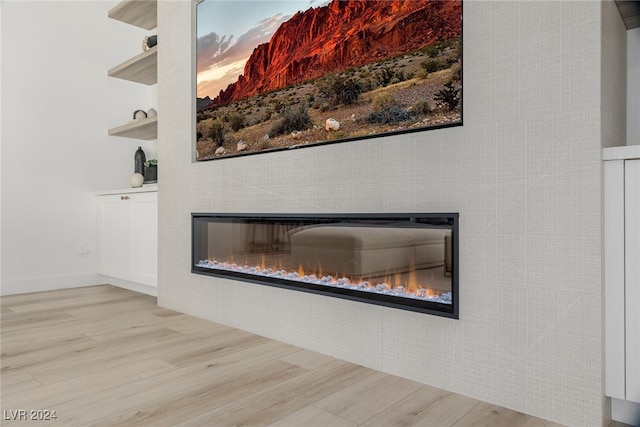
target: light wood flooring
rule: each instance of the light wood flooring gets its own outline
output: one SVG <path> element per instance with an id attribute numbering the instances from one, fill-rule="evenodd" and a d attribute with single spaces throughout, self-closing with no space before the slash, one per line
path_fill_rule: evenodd
<path id="1" fill-rule="evenodd" d="M 513 411 L 441 390 L 201 319 L 158 307 L 155 298 L 107 285 L 2 297 L 1 372 L 2 425 L 121 426 L 242 426 L 343 427 L 364 426 L 549 427 L 558 425 Z M 55 411 L 56 419 L 51 421 L 11 421 L 23 415 L 28 418 L 47 415 L 47 411 Z"/>

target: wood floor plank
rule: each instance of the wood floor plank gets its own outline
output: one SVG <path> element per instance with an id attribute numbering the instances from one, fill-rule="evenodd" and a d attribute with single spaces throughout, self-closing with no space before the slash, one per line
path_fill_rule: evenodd
<path id="1" fill-rule="evenodd" d="M 14 313 L 11 309 L 10 307 L 2 305 L 1 307 L 0 305 L 0 314 L 5 315 L 13 314 Z"/>
<path id="2" fill-rule="evenodd" d="M 138 361 L 160 356 L 163 351 L 169 351 L 172 345 L 180 345 L 190 341 L 182 335 L 169 329 L 165 329 L 141 336 L 118 340 L 97 342 L 91 349 L 81 354 L 72 354 L 65 358 L 60 358 L 50 361 L 46 361 L 28 368 L 29 373 L 43 384 L 50 384 L 90 373 L 98 367 L 115 367 Z"/>
<path id="3" fill-rule="evenodd" d="M 221 327 L 228 327 L 205 320 L 185 315 L 180 316 L 182 317 L 176 318 L 172 318 L 172 321 L 170 327 L 175 330 L 179 332 L 187 334 L 192 333 L 199 332 L 203 332 L 208 330 L 217 329 Z"/>
<path id="4" fill-rule="evenodd" d="M 334 427 L 356 427 L 359 425 L 339 417 L 335 415 L 312 406 L 307 406 L 268 425 L 268 427 L 294 427 L 298 426 L 311 427 L 325 427 L 329 426 Z"/>
<path id="5" fill-rule="evenodd" d="M 72 401 L 86 395 L 102 392 L 111 388 L 119 386 L 123 382 L 132 382 L 159 375 L 171 371 L 179 369 L 159 359 L 146 359 L 137 362 L 112 368 L 98 370 L 89 374 L 58 382 L 54 384 L 45 385 L 36 389 L 3 395 L 3 405 L 13 408 L 28 408 L 35 400 L 43 408 L 59 407 L 66 402 Z"/>
<path id="6" fill-rule="evenodd" d="M 34 349 L 27 347 L 22 351 L 14 348 L 14 350 L 6 353 L 2 352 L 2 365 L 1 372 L 14 372 L 18 370 L 28 370 L 41 365 L 61 362 L 66 360 L 74 354 L 82 353 L 90 350 L 96 347 L 96 341 L 88 337 L 84 336 L 79 337 L 74 336 L 69 339 L 44 348 L 40 346 Z"/>
<path id="7" fill-rule="evenodd" d="M 29 305 L 47 301 L 64 300 L 68 300 L 70 297 L 74 299 L 87 295 L 95 296 L 100 295 L 106 295 L 113 294 L 119 296 L 126 294 L 123 289 L 107 285 L 90 286 L 39 292 L 18 294 L 3 296 L 0 299 L 0 305 L 5 306 L 10 306 Z"/>
<path id="8" fill-rule="evenodd" d="M 136 405 L 135 410 L 124 416 L 120 414 L 98 420 L 99 424 L 137 427 L 142 426 L 175 425 L 192 417 L 208 412 L 212 409 L 250 396 L 277 384 L 300 375 L 307 371 L 302 368 L 277 360 L 252 370 L 250 375 L 243 371 L 195 386 L 184 388 L 178 392 L 170 394 L 166 394 L 151 401 Z"/>
<path id="9" fill-rule="evenodd" d="M 26 332 L 37 329 L 41 327 L 49 327 L 66 322 L 74 321 L 73 317 L 64 312 L 46 312 L 28 314 L 13 312 L 7 315 L 2 313 L 2 332 L 1 336 L 5 339 L 16 335 L 21 336 Z"/>
<path id="10" fill-rule="evenodd" d="M 10 334 L 2 335 L 2 354 L 6 357 L 12 354 L 23 354 L 28 352 L 41 351 L 53 346 L 76 342 L 81 340 L 94 341 L 92 338 L 82 333 L 69 333 L 62 328 L 41 328 L 30 333 L 24 333 Z M 34 337 L 35 332 L 38 336 Z"/>
<path id="11" fill-rule="evenodd" d="M 184 314 L 176 311 L 161 307 L 157 306 L 156 307 L 153 311 L 153 314 L 158 317 L 163 317 L 167 318 L 174 317 L 187 317 Z"/>
<path id="12" fill-rule="evenodd" d="M 238 425 L 255 426 L 267 425 L 293 413 L 347 386 L 374 374 L 371 369 L 336 360 L 319 370 L 314 370 L 254 394 L 246 398 L 237 400 L 220 408 L 180 424 L 180 426 L 208 426 L 215 425 L 234 426 Z"/>
<path id="13" fill-rule="evenodd" d="M 334 427 L 438 426 L 474 427 L 507 425 L 511 427 L 561 427 L 548 422 L 326 356 L 157 306 L 156 298 L 111 286 L 104 285 L 1 297 L 0 364 L 2 410 L 9 414 L 21 409 L 48 409 L 56 411 L 58 419 L 40 424 L 54 426 L 179 426 Z M 5 419 L 2 426 L 33 426 L 34 422 Z"/>
<path id="14" fill-rule="evenodd" d="M 137 295 L 111 293 L 107 294 L 86 294 L 80 295 L 72 299 L 66 298 L 61 298 L 43 299 L 27 304 L 26 301 L 22 304 L 10 305 L 11 310 L 17 313 L 28 313 L 48 311 L 59 311 L 86 310 L 90 305 L 90 310 L 100 310 L 107 309 L 112 310 L 116 305 L 122 307 L 122 304 L 135 304 L 137 299 L 148 299 L 147 295 Z"/>
<path id="15" fill-rule="evenodd" d="M 479 403 L 455 424 L 454 427 L 545 427 L 546 421 L 529 416 L 522 413 L 486 403 Z"/>
<path id="16" fill-rule="evenodd" d="M 389 426 L 444 427 L 452 426 L 474 407 L 479 404 L 477 400 L 447 392 L 443 390 L 428 386 L 423 386 L 416 391 L 392 406 L 377 414 L 361 425 L 368 427 Z"/>
<path id="17" fill-rule="evenodd" d="M 172 328 L 164 326 L 164 324 L 160 322 L 154 323 L 151 321 L 145 321 L 133 324 L 127 324 L 116 327 L 102 328 L 91 328 L 83 334 L 98 342 L 115 342 L 124 339 L 140 337 L 144 337 L 150 334 L 163 333 L 166 335 L 177 336 L 183 336 Z"/>
<path id="18" fill-rule="evenodd" d="M 161 317 L 156 317 L 153 313 L 137 309 L 132 312 L 112 320 L 104 319 L 98 322 L 88 319 L 83 322 L 83 333 L 99 341 L 106 340 L 129 335 L 137 335 L 142 333 L 146 330 L 163 329 L 171 330 L 182 335 L 189 333 L 175 326 L 185 322 L 183 318 L 174 317 L 170 319 Z M 206 336 L 211 336 L 234 329 L 224 325 L 216 324 L 212 323 L 212 326 L 206 329 L 203 328 L 193 333 L 201 332 Z"/>
<path id="19" fill-rule="evenodd" d="M 421 387 L 419 383 L 412 381 L 378 372 L 362 380 L 352 384 L 313 404 L 313 406 L 357 424 L 361 424 L 385 409 L 396 404 Z"/>
<path id="20" fill-rule="evenodd" d="M 136 308 L 129 313 L 119 313 L 119 315 L 113 318 L 109 317 L 100 317 L 76 319 L 74 323 L 78 324 L 80 319 L 82 333 L 97 340 L 104 340 L 111 336 L 117 336 L 128 333 L 137 334 L 139 330 L 147 327 L 161 329 L 176 329 L 171 328 L 172 322 L 157 318 L 147 310 Z"/>
<path id="21" fill-rule="evenodd" d="M 301 368 L 276 360 L 267 362 L 265 368 L 258 368 L 266 363 L 261 358 L 247 361 L 240 359 L 243 355 L 237 355 L 235 363 L 228 365 L 199 364 L 169 372 L 163 375 L 124 384 L 118 387 L 94 395 L 84 396 L 66 404 L 58 406 L 63 421 L 73 424 L 92 425 L 116 425 L 133 420 L 140 422 L 149 415 L 151 425 L 174 425 L 164 421 L 160 422 L 153 415 L 162 416 L 162 407 L 185 393 L 195 390 L 217 389 L 220 383 L 233 385 L 234 381 L 242 381 L 250 390 L 257 372 L 267 372 L 278 369 L 273 367 L 277 362 L 296 374 Z M 205 404 L 210 408 L 216 408 L 215 401 L 206 400 Z M 187 404 L 188 409 L 192 405 L 197 406 L 199 397 Z M 155 408 L 144 412 L 139 408 Z M 109 408 L 109 413 L 104 412 L 104 408 Z"/>
<path id="22" fill-rule="evenodd" d="M 27 372 L 18 372 L 2 374 L 2 380 L 0 384 L 1 390 L 1 395 L 4 396 L 22 391 L 36 388 L 42 385 L 30 375 Z"/>
<path id="23" fill-rule="evenodd" d="M 65 310 L 66 312 L 75 317 L 93 317 L 101 314 L 113 316 L 117 316 L 121 313 L 128 313 L 139 308 L 141 302 L 149 302 L 149 296 L 145 295 L 134 297 L 124 297 L 119 300 L 115 299 L 103 302 L 103 303 L 89 307 L 77 307 Z"/>
<path id="24" fill-rule="evenodd" d="M 320 368 L 335 360 L 334 358 L 315 352 L 307 350 L 300 350 L 282 359 L 285 361 L 305 368 L 311 370 Z"/>
<path id="25" fill-rule="evenodd" d="M 197 341 L 194 339 L 190 345 L 162 355 L 162 358 L 168 362 L 180 367 L 184 367 L 205 361 L 211 360 L 242 349 L 251 347 L 268 340 L 266 338 L 244 332 L 238 333 L 240 331 L 228 331 L 207 339 L 203 338 Z"/>

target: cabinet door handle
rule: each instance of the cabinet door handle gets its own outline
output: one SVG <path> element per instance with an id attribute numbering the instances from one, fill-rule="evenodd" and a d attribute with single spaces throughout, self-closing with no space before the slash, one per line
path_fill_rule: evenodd
<path id="1" fill-rule="evenodd" d="M 121 196 L 120 199 L 123 200 L 129 200 L 129 196 Z"/>

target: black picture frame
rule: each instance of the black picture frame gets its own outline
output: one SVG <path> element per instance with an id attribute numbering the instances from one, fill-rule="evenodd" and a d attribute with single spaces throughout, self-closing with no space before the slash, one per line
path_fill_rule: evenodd
<path id="1" fill-rule="evenodd" d="M 214 24 L 210 32 L 196 37 L 197 70 L 196 117 L 196 160 L 201 161 L 308 147 L 459 126 L 463 125 L 462 106 L 462 0 L 370 0 L 363 2 L 349 2 L 334 0 L 325 5 L 297 12 L 281 23 L 266 42 L 252 45 L 241 75 L 227 84 L 222 78 L 205 78 L 206 73 L 214 74 L 239 56 L 240 41 L 273 16 L 266 16 L 243 35 L 218 34 Z M 201 10 L 212 5 L 219 8 L 220 20 L 233 19 L 228 6 L 233 3 L 246 10 L 254 4 L 281 4 L 277 1 L 237 2 L 230 0 L 205 0 L 197 5 L 199 33 L 205 15 Z M 304 36 L 316 27 L 329 27 L 313 36 Z M 387 21 L 375 24 L 373 17 L 387 16 Z M 213 83 L 223 85 L 207 91 L 203 88 Z M 277 46 L 286 46 L 282 48 L 279 56 Z"/>

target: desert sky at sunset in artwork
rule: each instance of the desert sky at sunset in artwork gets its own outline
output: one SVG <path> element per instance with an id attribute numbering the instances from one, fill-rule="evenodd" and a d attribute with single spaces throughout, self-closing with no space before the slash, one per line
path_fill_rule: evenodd
<path id="1" fill-rule="evenodd" d="M 268 41 L 279 26 L 297 12 L 326 5 L 329 1 L 310 0 L 266 1 L 219 0 L 206 0 L 197 5 L 197 98 L 209 96 L 213 98 L 229 84 L 236 81 L 239 75 L 243 73 L 244 65 L 256 46 Z"/>

